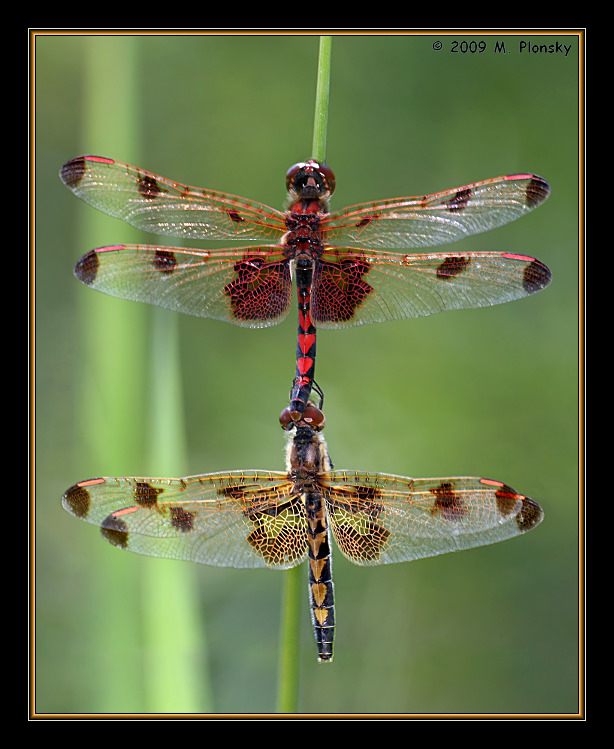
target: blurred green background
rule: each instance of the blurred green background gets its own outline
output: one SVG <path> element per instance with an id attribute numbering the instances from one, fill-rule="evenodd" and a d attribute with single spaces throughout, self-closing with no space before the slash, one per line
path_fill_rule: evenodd
<path id="1" fill-rule="evenodd" d="M 76 281 L 71 270 L 83 252 L 105 244 L 155 240 L 79 202 L 60 182 L 57 171 L 65 161 L 83 153 L 114 157 L 184 183 L 243 195 L 282 209 L 287 167 L 311 156 L 318 37 L 311 35 L 150 36 L 41 35 L 35 39 L 36 297 L 36 709 L 38 713 L 148 712 L 153 711 L 255 713 L 276 711 L 282 572 L 220 569 L 125 554 L 103 543 L 96 528 L 76 521 L 61 509 L 60 497 L 73 482 L 100 475 L 183 475 L 243 468 L 282 469 L 284 440 L 278 422 L 295 369 L 296 309 L 281 326 L 257 331 L 186 317 L 97 294 Z M 327 161 L 338 177 L 332 208 L 375 199 L 433 192 L 502 174 L 534 171 L 552 183 L 551 198 L 535 212 L 518 222 L 459 244 L 458 248 L 503 250 L 537 256 L 552 269 L 553 283 L 542 293 L 507 305 L 319 334 L 316 377 L 326 393 L 327 441 L 336 467 L 417 476 L 479 475 L 501 480 L 542 503 L 546 520 L 530 534 L 501 544 L 409 564 L 358 568 L 334 552 L 338 630 L 333 665 L 317 665 L 308 607 L 306 570 L 300 658 L 300 713 L 575 713 L 578 709 L 578 267 L 578 72 L 580 51 L 577 36 L 530 36 L 532 43 L 561 41 L 573 45 L 570 54 L 519 54 L 517 36 L 466 36 L 488 42 L 484 54 L 452 53 L 452 36 L 339 35 L 333 40 Z M 152 377 L 166 356 L 152 351 L 152 337 L 161 316 L 177 329 L 181 377 L 161 398 L 184 399 L 186 449 L 175 435 L 166 458 L 153 462 L 150 444 L 159 434 L 151 412 Z M 174 701 L 150 697 L 157 664 L 187 658 L 190 676 L 164 679 Z M 161 607 L 188 624 L 188 635 L 151 607 L 148 590 L 168 602 Z M 494 39 L 506 41 L 508 54 L 494 54 Z M 180 589 L 185 602 L 173 604 Z"/>

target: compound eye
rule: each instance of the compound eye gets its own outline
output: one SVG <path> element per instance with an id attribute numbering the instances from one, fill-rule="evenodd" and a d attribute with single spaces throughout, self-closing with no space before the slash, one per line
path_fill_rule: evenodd
<path id="1" fill-rule="evenodd" d="M 323 164 L 316 165 L 314 161 L 314 166 L 316 167 L 320 174 L 329 193 L 331 194 L 334 192 L 336 185 L 336 178 L 334 172 L 327 166 Z"/>
<path id="2" fill-rule="evenodd" d="M 289 407 L 286 407 L 281 413 L 279 419 L 282 429 L 286 430 L 295 423 L 292 418 L 291 412 Z"/>
<path id="3" fill-rule="evenodd" d="M 294 184 L 296 178 L 298 174 L 302 172 L 307 163 L 303 162 L 299 162 L 290 167 L 287 172 L 286 177 L 286 187 L 289 191 Z"/>
<path id="4" fill-rule="evenodd" d="M 318 431 L 324 428 L 326 421 L 325 417 L 322 411 L 310 402 L 306 407 L 303 416 L 303 420 L 313 428 Z"/>

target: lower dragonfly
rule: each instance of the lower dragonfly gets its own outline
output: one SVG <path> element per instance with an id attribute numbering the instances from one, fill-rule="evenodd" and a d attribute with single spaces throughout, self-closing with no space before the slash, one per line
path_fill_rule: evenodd
<path id="1" fill-rule="evenodd" d="M 404 562 L 503 541 L 531 530 L 543 520 L 541 505 L 499 481 L 473 477 L 415 479 L 388 474 L 333 469 L 322 431 L 325 425 L 324 412 L 310 401 L 298 422 L 288 406 L 279 417 L 288 438 L 286 471 L 247 470 L 205 474 L 181 478 L 96 478 L 80 482 L 68 489 L 62 500 L 64 508 L 74 516 L 100 527 L 103 537 L 114 546 L 141 554 L 191 561 L 220 567 L 289 569 L 308 560 L 309 594 L 319 662 L 332 661 L 335 619 L 332 574 L 331 533 L 342 553 L 353 563 L 365 566 Z"/>

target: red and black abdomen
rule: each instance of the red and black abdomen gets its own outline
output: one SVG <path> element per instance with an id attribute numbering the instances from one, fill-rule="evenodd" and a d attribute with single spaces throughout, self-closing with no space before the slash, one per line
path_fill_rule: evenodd
<path id="1" fill-rule="evenodd" d="M 297 287 L 298 317 L 298 331 L 296 355 L 296 372 L 290 396 L 290 407 L 294 420 L 299 420 L 303 414 L 311 393 L 315 375 L 316 329 L 311 318 L 311 293 L 314 263 L 322 255 L 323 245 L 319 230 L 322 213 L 322 206 L 319 200 L 303 200 L 295 202 L 288 213 L 286 221 L 288 232 L 283 240 L 287 250 L 287 256 L 293 260 Z"/>

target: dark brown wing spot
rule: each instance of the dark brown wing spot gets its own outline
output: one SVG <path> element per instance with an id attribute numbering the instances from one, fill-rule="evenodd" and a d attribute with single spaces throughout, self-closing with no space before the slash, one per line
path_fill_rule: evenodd
<path id="1" fill-rule="evenodd" d="M 171 522 L 174 527 L 183 532 L 187 532 L 193 530 L 194 524 L 194 515 L 179 506 L 170 507 L 171 518 Z"/>
<path id="2" fill-rule="evenodd" d="M 227 212 L 230 219 L 235 223 L 240 223 L 246 220 L 240 216 L 239 213 L 233 210 L 230 210 Z"/>
<path id="3" fill-rule="evenodd" d="M 447 204 L 447 208 L 452 212 L 463 210 L 467 205 L 471 196 L 471 189 L 468 188 L 463 190 L 459 190 L 456 194 Z"/>
<path id="4" fill-rule="evenodd" d="M 459 256 L 452 256 L 447 258 L 438 266 L 436 273 L 437 278 L 444 279 L 450 279 L 464 272 L 469 266 L 471 263 L 471 259 Z"/>
<path id="5" fill-rule="evenodd" d="M 356 492 L 352 495 L 361 503 L 357 506 L 353 502 L 349 510 L 351 513 L 354 508 L 362 512 L 368 512 L 373 519 L 377 517 L 383 508 L 375 501 L 381 496 L 382 492 L 378 488 L 362 484 L 360 485 L 355 485 Z"/>
<path id="6" fill-rule="evenodd" d="M 355 225 L 356 227 L 357 228 L 363 228 L 367 226 L 373 221 L 373 217 L 366 217 L 362 219 Z"/>
<path id="7" fill-rule="evenodd" d="M 285 512 L 289 513 L 290 517 L 302 516 L 303 512 L 300 508 L 300 504 L 295 497 L 287 501 L 282 503 L 271 501 L 261 502 L 259 505 L 252 502 L 250 507 L 244 511 L 245 517 L 254 523 L 261 523 L 264 517 L 276 517 Z M 246 500 L 246 496 L 244 492 L 242 495 L 236 494 L 230 495 L 236 498 Z"/>
<path id="8" fill-rule="evenodd" d="M 528 497 L 523 497 L 522 508 L 516 519 L 517 524 L 520 530 L 524 532 L 531 529 L 540 523 L 543 517 L 543 511 L 540 505 L 536 502 Z"/>
<path id="9" fill-rule="evenodd" d="M 236 485 L 234 486 L 230 486 L 224 487 L 219 489 L 219 493 L 224 496 L 237 500 L 242 501 L 247 501 L 247 493 L 245 487 Z"/>
<path id="10" fill-rule="evenodd" d="M 381 497 L 382 491 L 375 487 L 362 484 L 355 484 L 343 488 L 337 487 L 334 492 L 329 492 L 328 503 L 330 511 L 337 510 L 350 516 L 355 515 L 367 516 L 370 520 L 375 521 L 379 516 L 383 508 L 376 500 Z"/>
<path id="11" fill-rule="evenodd" d="M 154 177 L 150 175 L 144 175 L 139 178 L 138 183 L 138 192 L 144 197 L 148 199 L 155 199 L 162 191 Z"/>
<path id="12" fill-rule="evenodd" d="M 456 521 L 464 516 L 466 512 L 464 505 L 460 496 L 453 491 L 453 485 L 449 482 L 443 482 L 430 492 L 435 495 L 436 499 L 432 510 L 433 514 L 440 514 L 447 520 L 451 522 Z"/>
<path id="13" fill-rule="evenodd" d="M 82 157 L 78 157 L 69 161 L 63 165 L 60 171 L 60 177 L 64 184 L 70 188 L 76 187 L 80 182 L 86 170 L 86 160 Z"/>
<path id="14" fill-rule="evenodd" d="M 370 269 L 369 263 L 356 258 L 349 258 L 338 262 L 321 261 L 317 266 L 314 275 L 314 288 L 312 292 L 312 317 L 317 322 L 344 322 L 352 319 L 356 311 L 373 290 L 372 286 L 364 280 Z"/>
<path id="15" fill-rule="evenodd" d="M 224 292 L 230 299 L 234 317 L 241 320 L 268 320 L 273 319 L 282 313 L 288 305 L 288 289 L 291 283 L 289 266 L 286 261 L 280 262 L 266 263 L 263 258 L 246 256 L 235 264 L 234 269 L 237 278 L 224 287 Z"/>
<path id="16" fill-rule="evenodd" d="M 164 274 L 169 274 L 174 271 L 177 265 L 177 261 L 174 253 L 167 250 L 156 250 L 153 261 L 153 267 L 158 271 Z"/>
<path id="17" fill-rule="evenodd" d="M 495 499 L 499 513 L 504 517 L 516 514 L 519 500 L 523 499 L 523 496 L 518 494 L 514 489 L 506 485 L 502 485 L 495 493 Z"/>
<path id="18" fill-rule="evenodd" d="M 534 260 L 528 264 L 524 271 L 523 278 L 523 289 L 529 294 L 537 292 L 548 286 L 552 277 L 551 272 L 547 266 L 538 260 Z"/>
<path id="19" fill-rule="evenodd" d="M 77 517 L 82 518 L 86 518 L 89 512 L 91 498 L 87 489 L 77 484 L 67 490 L 63 499 L 65 505 L 69 508 L 71 513 Z"/>
<path id="20" fill-rule="evenodd" d="M 110 514 L 101 525 L 101 534 L 109 543 L 123 549 L 127 548 L 129 536 L 127 524 L 120 518 Z"/>
<path id="21" fill-rule="evenodd" d="M 79 259 L 74 268 L 74 275 L 86 285 L 92 285 L 95 281 L 97 276 L 99 265 L 99 259 L 98 254 L 94 249 Z"/>
<path id="22" fill-rule="evenodd" d="M 149 484 L 144 482 L 137 482 L 134 495 L 136 504 L 144 508 L 150 508 L 156 505 L 158 496 L 163 490 L 162 488 L 156 489 Z"/>
<path id="23" fill-rule="evenodd" d="M 536 207 L 545 201 L 550 192 L 550 187 L 547 181 L 535 175 L 529 182 L 526 189 L 526 199 L 527 205 L 531 208 Z"/>
<path id="24" fill-rule="evenodd" d="M 246 492 L 244 487 L 240 486 L 227 486 L 219 489 L 219 493 L 232 499 L 241 500 L 246 500 Z"/>

